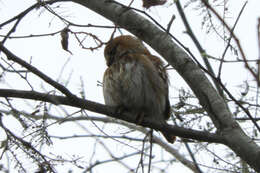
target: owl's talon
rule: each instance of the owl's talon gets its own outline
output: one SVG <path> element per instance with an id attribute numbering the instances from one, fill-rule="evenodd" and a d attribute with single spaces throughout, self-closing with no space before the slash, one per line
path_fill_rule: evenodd
<path id="1" fill-rule="evenodd" d="M 136 120 L 135 121 L 137 125 L 139 125 L 143 122 L 145 114 L 143 113 L 145 112 L 140 112 L 142 113 L 138 113 L 136 116 Z"/>
<path id="2" fill-rule="evenodd" d="M 115 111 L 117 115 L 118 113 L 119 115 L 126 111 L 126 108 L 124 106 L 120 105 L 121 106 L 117 106 Z"/>

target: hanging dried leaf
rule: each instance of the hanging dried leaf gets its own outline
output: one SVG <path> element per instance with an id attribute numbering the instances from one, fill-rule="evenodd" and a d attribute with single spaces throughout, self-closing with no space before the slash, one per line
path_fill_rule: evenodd
<path id="1" fill-rule="evenodd" d="M 143 0 L 143 7 L 147 9 L 151 7 L 152 6 L 162 5 L 166 3 L 167 0 Z"/>
<path id="2" fill-rule="evenodd" d="M 70 31 L 67 27 L 63 29 L 60 34 L 61 36 L 61 44 L 63 49 L 71 54 L 72 54 L 72 52 L 68 50 L 68 46 L 69 32 Z"/>

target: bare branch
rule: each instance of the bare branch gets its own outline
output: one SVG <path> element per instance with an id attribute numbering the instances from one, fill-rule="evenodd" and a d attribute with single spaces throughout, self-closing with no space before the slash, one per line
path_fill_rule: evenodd
<path id="1" fill-rule="evenodd" d="M 173 66 L 189 85 L 199 100 L 201 105 L 202 105 L 221 134 L 223 134 L 227 142 L 226 144 L 238 155 L 249 164 L 257 171 L 260 172 L 260 165 L 257 163 L 260 158 L 260 147 L 253 141 L 249 143 L 251 140 L 243 131 L 234 119 L 226 103 L 218 94 L 205 75 L 197 65 L 193 62 L 188 54 L 178 45 L 173 42 L 171 35 L 166 33 L 166 29 L 159 29 L 160 25 L 155 21 L 150 21 L 139 15 L 130 8 L 114 2 L 115 1 L 99 0 L 100 1 L 92 0 L 85 1 L 77 0 L 73 0 L 73 2 L 80 4 L 88 8 L 112 21 L 117 25 L 124 28 L 144 41 L 158 52 L 167 62 Z M 180 43 L 184 47 L 184 46 Z"/>
<path id="2" fill-rule="evenodd" d="M 79 108 L 84 109 L 98 113 L 104 114 L 108 116 L 127 121 L 127 122 L 136 123 L 135 116 L 126 112 L 119 114 L 114 107 L 105 106 L 105 105 L 90 101 L 79 98 L 76 98 L 76 102 L 72 102 L 69 98 L 61 96 L 56 96 L 54 95 L 41 93 L 33 91 L 14 90 L 6 89 L 0 89 L 0 97 L 8 97 L 28 99 L 44 101 L 45 102 L 49 102 L 57 105 L 61 104 L 75 107 Z M 155 122 L 146 117 L 140 125 L 145 127 L 149 127 L 156 130 L 163 131 L 168 132 L 166 133 L 173 134 L 185 138 L 189 138 L 201 141 L 221 143 L 224 143 L 225 141 L 223 137 L 219 135 L 201 131 L 189 129 L 184 128 L 172 125 L 166 125 Z"/>

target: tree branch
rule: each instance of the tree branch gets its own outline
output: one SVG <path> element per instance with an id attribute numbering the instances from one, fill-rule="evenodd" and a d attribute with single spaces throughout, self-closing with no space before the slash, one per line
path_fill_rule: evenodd
<path id="1" fill-rule="evenodd" d="M 47 114 L 47 118 L 50 119 L 56 120 L 59 122 L 66 122 L 87 121 L 91 121 L 107 123 L 119 124 L 133 130 L 138 131 L 144 134 L 147 134 L 149 130 L 140 126 L 137 126 L 134 124 L 129 123 L 125 121 L 115 121 L 115 120 L 108 117 L 87 116 L 89 117 L 83 116 L 71 117 L 67 118 L 55 116 L 53 115 Z M 166 151 L 172 155 L 172 156 L 178 160 L 184 165 L 189 168 L 195 173 L 199 173 L 196 168 L 195 164 L 191 161 L 185 158 L 179 151 L 179 150 L 174 148 L 174 146 L 164 141 L 156 135 L 153 136 L 153 141 Z M 54 136 L 48 135 L 52 138 L 65 139 L 86 137 L 105 138 L 109 138 L 118 139 L 118 138 L 122 139 L 126 139 L 132 141 L 136 141 L 141 142 L 145 139 L 134 138 L 123 135 L 119 136 L 97 135 L 92 134 L 94 135 L 78 135 L 66 136 L 60 137 L 62 136 Z M 34 114 L 19 111 L 16 113 L 35 119 L 42 119 L 42 116 L 37 115 L 36 117 Z M 11 111 L 0 110 L 1 113 L 6 114 L 10 114 L 13 112 Z"/>
<path id="2" fill-rule="evenodd" d="M 122 114 L 117 113 L 116 108 L 108 106 L 91 101 L 78 98 L 76 102 L 72 102 L 69 98 L 62 96 L 56 96 L 54 95 L 41 93 L 33 91 L 16 90 L 6 89 L 0 89 L 0 97 L 7 97 L 27 99 L 37 100 L 52 103 L 56 105 L 60 105 L 60 104 L 79 108 L 84 109 L 109 116 L 115 118 L 120 119 L 132 123 L 136 123 L 135 116 L 127 112 L 120 113 Z M 179 136 L 183 138 L 188 138 L 206 142 L 224 143 L 224 138 L 220 135 L 215 134 L 196 130 L 188 129 L 172 125 L 165 125 L 152 121 L 148 118 L 144 118 L 143 122 L 139 125 L 157 130 L 162 131 Z"/>
<path id="3" fill-rule="evenodd" d="M 185 51 L 172 41 L 173 37 L 171 34 L 161 30 L 153 23 L 130 9 L 111 0 L 71 0 L 71 1 L 84 6 L 114 22 L 118 26 L 124 28 L 138 37 L 143 40 L 165 58 L 166 61 L 173 66 L 189 85 L 212 120 L 221 135 L 214 134 L 172 126 L 168 125 L 164 126 L 155 122 L 145 119 L 141 125 L 169 133 L 186 138 L 196 139 L 197 140 L 223 143 L 228 146 L 239 156 L 244 160 L 258 172 L 260 172 L 260 166 L 259 162 L 260 158 L 260 147 L 245 134 L 234 119 L 225 101 L 220 97 L 203 72 L 191 59 Z M 111 108 L 94 102 L 89 102 L 85 100 L 72 96 L 70 92 L 66 93 L 66 90 L 54 83 L 56 88 L 61 89 L 67 97 L 56 96 L 47 97 L 51 95 L 39 93 L 41 94 L 33 93 L 38 96 L 44 96 L 45 99 L 49 99 L 53 103 L 60 104 L 60 101 L 64 101 L 69 105 L 86 109 L 92 111 L 96 110 L 98 113 L 102 113 L 117 118 L 134 123 L 136 118 L 127 113 L 123 113 L 123 116 L 116 114 L 115 108 Z M 57 0 L 55 1 L 46 1 L 46 3 L 61 2 L 66 0 Z M 27 92 L 23 98 L 29 97 Z M 35 74 L 44 79 L 44 76 L 40 76 L 36 72 Z M 52 85 L 52 81 L 45 81 Z M 39 100 L 39 98 L 31 98 L 34 99 Z M 7 95 L 6 95 L 6 97 L 12 97 Z"/>
<path id="4" fill-rule="evenodd" d="M 192 29 L 189 24 L 185 14 L 181 5 L 181 4 L 180 0 L 176 0 L 175 4 L 185 26 L 188 34 L 197 48 L 200 53 L 201 56 L 206 66 L 206 67 L 210 74 L 211 73 L 214 84 L 220 95 L 223 97 L 223 90 L 222 90 L 220 85 L 219 84 L 216 80 L 214 80 L 213 76 L 216 77 L 216 76 L 210 63 L 208 59 L 205 55 L 207 54 L 205 50 L 202 47 L 192 30 Z"/>
<path id="5" fill-rule="evenodd" d="M 0 44 L 0 50 L 4 52 L 9 60 L 11 60 L 17 63 L 23 67 L 24 67 L 43 80 L 67 96 L 71 98 L 74 97 L 75 97 L 69 90 L 62 85 L 52 79 L 40 71 L 36 68 L 20 58 L 15 55 L 10 51 L 1 43 Z"/>
<path id="6" fill-rule="evenodd" d="M 129 8 L 109 0 L 89 0 L 85 1 L 79 0 L 71 0 L 71 1 L 82 5 L 88 8 L 110 20 L 118 26 L 124 28 L 144 41 L 165 58 L 164 59 L 175 68 L 177 72 L 181 75 L 191 88 L 203 107 L 208 113 L 213 122 L 218 129 L 220 133 L 224 135 L 226 145 L 230 147 L 233 151 L 250 165 L 258 172 L 260 172 L 260 164 L 257 163 L 260 159 L 260 147 L 247 136 L 234 119 L 227 105 L 221 96 L 216 91 L 201 69 L 193 62 L 188 54 L 181 48 L 173 42 L 171 35 L 161 30 L 153 23 Z"/>

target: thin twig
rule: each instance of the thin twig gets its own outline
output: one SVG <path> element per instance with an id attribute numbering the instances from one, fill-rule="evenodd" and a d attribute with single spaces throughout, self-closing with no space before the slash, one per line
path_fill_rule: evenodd
<path id="1" fill-rule="evenodd" d="M 206 56 L 205 54 L 206 57 L 211 59 L 225 63 L 244 63 L 244 60 L 240 59 L 234 60 L 227 60 L 219 58 L 217 58 L 213 56 L 207 54 Z M 255 63 L 259 61 L 259 59 L 253 59 L 251 60 L 247 60 L 247 62 L 255 62 Z"/>
<path id="2" fill-rule="evenodd" d="M 177 0 L 176 2 L 176 6 L 179 13 L 186 28 L 188 34 L 192 40 L 199 51 L 202 58 L 204 62 L 209 73 L 211 73 L 211 76 L 216 76 L 210 63 L 208 59 L 205 55 L 206 55 L 206 52 L 202 47 L 192 30 L 190 26 L 183 10 L 181 5 L 180 0 Z M 213 80 L 213 82 L 215 86 L 216 87 L 219 94 L 223 97 L 223 91 L 220 86 L 218 82 L 215 80 Z"/>
<path id="3" fill-rule="evenodd" d="M 4 52 L 9 60 L 11 60 L 15 62 L 24 67 L 43 80 L 52 86 L 57 89 L 64 94 L 70 98 L 74 98 L 75 96 L 66 88 L 62 85 L 58 83 L 43 73 L 33 66 L 29 64 L 25 61 L 21 59 L 15 55 L 13 53 L 3 46 L 4 45 L 0 43 L 0 50 Z"/>
<path id="4" fill-rule="evenodd" d="M 173 14 L 168 24 L 167 25 L 166 33 L 169 33 L 174 20 L 175 20 L 176 16 Z"/>
<path id="5" fill-rule="evenodd" d="M 218 74 L 218 79 L 221 75 L 222 67 L 224 62 L 224 58 L 228 49 L 229 48 L 231 44 L 230 44 L 232 37 L 232 35 L 230 35 L 230 37 L 228 39 L 227 45 L 222 55 L 222 56 L 219 67 Z M 242 7 L 234 24 L 232 28 L 231 29 L 232 32 L 234 32 L 234 30 L 244 10 L 246 6 L 247 2 L 247 0 Z M 243 62 L 245 61 L 244 59 Z"/>
<path id="6" fill-rule="evenodd" d="M 26 148 L 26 152 L 30 152 L 35 153 L 33 154 L 39 156 L 39 158 L 43 159 L 41 160 L 36 159 L 38 158 L 33 158 L 39 162 L 43 162 L 42 161 L 48 165 L 48 168 L 47 168 L 49 171 L 54 173 L 55 172 L 48 160 L 46 160 L 45 156 L 42 154 L 36 149 L 35 148 L 31 143 L 26 141 L 22 138 L 19 137 L 14 134 L 7 128 L 4 125 L 2 121 L 2 117 L 3 117 L 2 113 L 0 113 L 0 126 L 6 133 L 6 134 L 15 140 L 19 141 L 19 144 L 16 145 L 22 144 L 23 147 Z M 28 150 L 30 150 L 30 151 L 28 151 L 27 150 Z"/>
<path id="7" fill-rule="evenodd" d="M 152 172 L 151 171 L 152 158 L 152 154 L 153 142 L 153 131 L 151 128 L 150 135 L 150 142 L 149 140 L 150 144 L 150 149 L 149 160 L 148 169 L 148 173 Z"/>
<path id="8" fill-rule="evenodd" d="M 244 52 L 242 47 L 238 38 L 232 30 L 228 25 L 217 12 L 214 8 L 211 7 L 213 6 L 210 6 L 207 0 L 202 0 L 203 4 L 209 9 L 211 10 L 209 11 L 212 11 L 215 16 L 221 21 L 227 30 L 228 30 L 232 37 L 235 41 L 238 47 L 238 49 L 245 63 L 245 66 L 249 71 L 255 79 L 257 82 L 259 86 L 259 83 L 257 75 L 249 65 L 247 62 L 247 59 Z M 259 130 L 260 132 L 260 129 Z"/>
<path id="9" fill-rule="evenodd" d="M 198 164 L 194 156 L 194 155 L 191 150 L 188 144 L 186 143 L 188 142 L 184 142 L 184 144 L 186 148 L 187 149 L 190 156 L 191 157 L 194 164 L 198 172 L 198 173 L 202 173 L 201 169 L 200 169 Z"/>
<path id="10" fill-rule="evenodd" d="M 142 172 L 143 173 L 144 173 L 144 161 L 143 157 L 144 159 L 145 147 L 145 143 L 147 142 L 145 142 L 148 136 L 149 135 L 146 135 L 143 140 L 142 145 L 142 150 L 140 151 L 142 151 L 140 156 L 140 160 L 135 171 L 135 173 L 137 173 L 140 166 L 141 164 Z"/>

